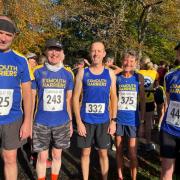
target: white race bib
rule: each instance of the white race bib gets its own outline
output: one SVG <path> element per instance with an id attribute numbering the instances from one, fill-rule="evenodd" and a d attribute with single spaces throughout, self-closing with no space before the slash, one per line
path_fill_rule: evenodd
<path id="1" fill-rule="evenodd" d="M 99 114 L 100 113 L 104 113 L 105 111 L 105 103 L 86 103 L 86 113 L 95 113 Z"/>
<path id="2" fill-rule="evenodd" d="M 118 110 L 127 110 L 136 111 L 137 107 L 137 92 L 129 91 L 120 91 L 119 94 L 118 106 Z"/>
<path id="3" fill-rule="evenodd" d="M 175 126 L 180 127 L 180 102 L 172 101 L 171 100 L 168 108 L 168 109 L 166 121 L 168 124 Z"/>
<path id="4" fill-rule="evenodd" d="M 43 100 L 43 107 L 44 111 L 61 111 L 63 110 L 64 96 L 64 89 L 44 89 Z"/>
<path id="5" fill-rule="evenodd" d="M 0 89 L 0 115 L 8 115 L 12 107 L 13 101 L 13 94 L 14 90 L 12 89 Z"/>

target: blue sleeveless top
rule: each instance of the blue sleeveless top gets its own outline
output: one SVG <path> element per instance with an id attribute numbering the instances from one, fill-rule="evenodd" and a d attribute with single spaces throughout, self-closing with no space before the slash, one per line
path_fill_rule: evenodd
<path id="1" fill-rule="evenodd" d="M 139 112 L 138 103 L 139 85 L 139 80 L 138 75 L 139 74 L 135 73 L 130 77 L 128 78 L 124 77 L 121 73 L 117 75 L 116 86 L 117 86 L 118 100 L 118 104 L 117 123 L 119 124 L 133 126 L 138 126 L 139 124 Z"/>
<path id="2" fill-rule="evenodd" d="M 109 69 L 105 68 L 104 68 L 103 72 L 99 75 L 96 75 L 91 72 L 89 68 L 85 68 L 84 70 L 83 83 L 83 96 L 81 110 L 81 117 L 84 122 L 92 124 L 97 124 L 104 123 L 108 121 L 109 121 L 109 102 L 110 94 L 111 80 L 109 72 Z"/>
<path id="3" fill-rule="evenodd" d="M 165 79 L 166 91 L 170 93 L 170 102 L 168 105 L 168 107 L 164 116 L 162 124 L 161 129 L 172 135 L 177 136 L 175 137 L 180 137 L 180 69 L 174 70 L 176 71 L 171 72 L 165 76 Z"/>

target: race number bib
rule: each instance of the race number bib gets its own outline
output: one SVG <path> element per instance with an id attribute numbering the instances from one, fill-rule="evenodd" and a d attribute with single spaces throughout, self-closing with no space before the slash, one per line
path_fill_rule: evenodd
<path id="1" fill-rule="evenodd" d="M 172 101 L 171 100 L 168 108 L 168 109 L 166 121 L 168 124 L 175 126 L 180 127 L 180 102 Z"/>
<path id="2" fill-rule="evenodd" d="M 95 113 L 100 114 L 105 112 L 105 103 L 86 103 L 86 113 Z"/>
<path id="3" fill-rule="evenodd" d="M 43 105 L 44 111 L 59 111 L 63 110 L 64 96 L 64 89 L 44 89 L 43 100 Z"/>
<path id="4" fill-rule="evenodd" d="M 13 99 L 13 94 L 14 90 L 12 89 L 0 89 L 0 115 L 8 115 L 12 107 Z"/>
<path id="5" fill-rule="evenodd" d="M 119 110 L 127 110 L 136 111 L 137 107 L 137 92 L 127 91 L 120 91 L 119 94 L 118 109 Z"/>

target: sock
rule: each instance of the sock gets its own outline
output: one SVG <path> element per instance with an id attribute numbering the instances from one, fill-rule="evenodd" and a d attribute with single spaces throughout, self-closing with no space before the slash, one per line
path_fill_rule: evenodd
<path id="1" fill-rule="evenodd" d="M 51 174 L 51 180 L 58 180 L 58 174 Z"/>
<path id="2" fill-rule="evenodd" d="M 41 178 L 38 178 L 38 180 L 45 180 L 45 177 Z"/>

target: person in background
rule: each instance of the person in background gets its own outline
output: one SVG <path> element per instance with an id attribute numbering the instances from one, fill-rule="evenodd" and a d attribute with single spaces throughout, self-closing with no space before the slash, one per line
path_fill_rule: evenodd
<path id="1" fill-rule="evenodd" d="M 47 62 L 47 57 L 43 54 L 39 56 L 38 61 L 38 65 L 42 65 Z"/>
<path id="2" fill-rule="evenodd" d="M 165 110 L 165 106 L 166 98 L 164 87 L 159 85 L 159 81 L 155 81 L 154 86 L 155 86 L 154 88 L 155 92 L 154 93 L 154 97 L 156 105 L 157 117 L 158 129 L 160 132 L 160 129 L 163 117 L 164 117 Z"/>
<path id="3" fill-rule="evenodd" d="M 158 75 L 157 71 L 153 69 L 153 63 L 149 61 L 151 60 L 150 59 L 145 57 L 141 59 L 141 62 L 145 62 L 145 64 L 142 63 L 141 68 L 142 69 L 137 72 L 141 74 L 144 76 L 145 98 L 146 106 L 145 116 L 144 121 L 145 119 L 145 129 L 146 147 L 146 151 L 150 151 L 155 149 L 155 145 L 151 142 L 151 131 L 153 126 L 154 118 L 155 103 L 154 98 L 154 84 L 157 79 L 158 81 Z"/>
<path id="4" fill-rule="evenodd" d="M 159 75 L 159 84 L 160 86 L 164 86 L 164 79 L 166 72 L 167 74 L 166 62 L 164 61 L 160 61 L 160 64 L 157 70 L 157 71 Z"/>
<path id="5" fill-rule="evenodd" d="M 30 136 L 31 128 L 31 104 L 32 100 L 31 87 L 31 83 L 30 72 L 28 67 L 28 63 L 25 57 L 19 53 L 11 49 L 12 44 L 17 32 L 17 28 L 12 20 L 6 16 L 0 16 L 0 128 L 1 150 L 2 156 L 4 163 L 4 174 L 6 180 L 17 180 L 18 173 L 17 160 L 17 149 L 26 143 L 26 139 Z M 22 98 L 24 103 L 23 110 L 22 112 Z"/>
<path id="6" fill-rule="evenodd" d="M 72 69 L 75 75 L 77 74 L 79 69 L 81 68 L 85 68 L 87 65 L 87 67 L 91 65 L 90 64 L 87 59 L 82 58 L 78 58 L 77 57 L 76 62 L 73 68 L 74 69 Z"/>
<path id="7" fill-rule="evenodd" d="M 112 55 L 106 55 L 105 60 L 105 65 L 113 70 L 115 74 L 117 74 L 121 72 L 122 70 L 122 69 L 114 64 L 115 59 L 114 58 Z"/>
<path id="8" fill-rule="evenodd" d="M 30 67 L 32 70 L 33 72 L 33 70 L 38 64 L 38 56 L 34 53 L 30 52 L 26 54 L 26 57 L 30 66 Z"/>

